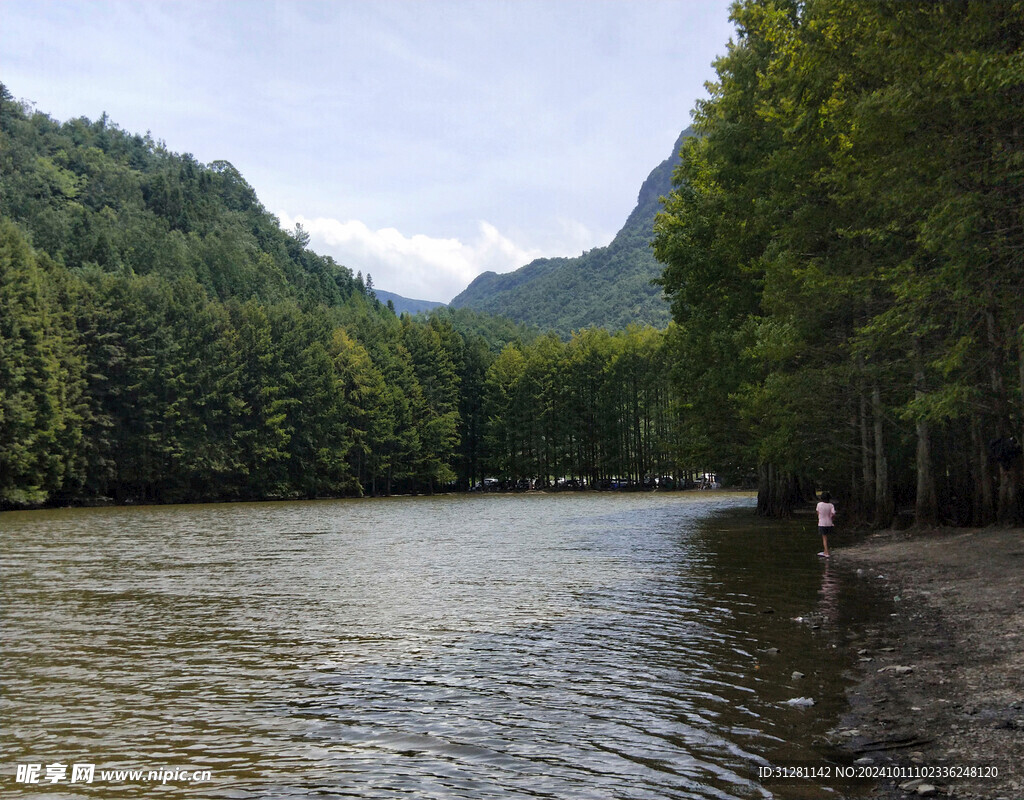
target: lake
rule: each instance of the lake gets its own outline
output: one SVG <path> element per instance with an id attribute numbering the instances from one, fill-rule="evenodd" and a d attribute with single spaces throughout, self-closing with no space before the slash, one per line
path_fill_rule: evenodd
<path id="1" fill-rule="evenodd" d="M 874 612 L 869 586 L 816 557 L 821 541 L 809 524 L 756 520 L 751 495 L 718 492 L 458 496 L 12 512 L 2 514 L 2 786 L 7 797 L 149 797 L 173 787 L 174 795 L 216 798 L 737 798 L 830 796 L 835 782 L 764 786 L 756 778 L 759 764 L 825 764 L 832 756 L 820 739 L 844 709 L 849 634 Z M 813 708 L 788 702 L 813 697 Z"/>

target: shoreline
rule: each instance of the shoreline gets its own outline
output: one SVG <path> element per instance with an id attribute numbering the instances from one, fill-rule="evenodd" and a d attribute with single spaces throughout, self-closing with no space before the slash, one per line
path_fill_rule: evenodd
<path id="1" fill-rule="evenodd" d="M 880 624 L 870 625 L 852 645 L 855 684 L 847 690 L 849 709 L 832 732 L 832 742 L 858 764 L 894 768 L 899 779 L 887 777 L 877 781 L 872 796 L 886 798 L 929 796 L 987 800 L 1018 800 L 1024 796 L 1024 529 L 987 528 L 878 532 L 855 544 L 833 547 L 833 561 L 880 585 L 892 602 L 892 615 Z M 961 777 L 956 774 L 973 768 L 977 777 Z"/>
<path id="2" fill-rule="evenodd" d="M 742 494 L 756 495 L 752 489 L 723 488 L 705 491 L 694 487 L 668 489 L 635 487 L 604 489 L 588 487 L 578 488 L 545 487 L 536 489 L 518 489 L 474 491 L 470 489 L 440 489 L 434 492 L 419 492 L 380 494 L 346 494 L 309 496 L 236 498 L 232 497 L 179 499 L 164 501 L 127 499 L 119 501 L 106 497 L 85 500 L 14 504 L 0 502 L 0 513 L 11 512 L 24 512 L 65 509 L 120 508 L 139 508 L 184 505 L 203 505 L 310 502 L 344 500 L 377 500 L 393 498 L 461 496 L 483 497 L 488 496 L 526 496 L 544 494 L 630 494 L 671 495 L 685 493 L 698 493 L 703 496 Z"/>

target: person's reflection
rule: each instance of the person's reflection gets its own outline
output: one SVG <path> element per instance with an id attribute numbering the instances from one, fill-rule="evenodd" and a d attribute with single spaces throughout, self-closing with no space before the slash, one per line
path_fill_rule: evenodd
<path id="1" fill-rule="evenodd" d="M 819 591 L 818 613 L 824 622 L 834 623 L 838 621 L 838 610 L 839 578 L 832 570 L 829 561 L 825 561 L 823 571 L 821 587 Z"/>

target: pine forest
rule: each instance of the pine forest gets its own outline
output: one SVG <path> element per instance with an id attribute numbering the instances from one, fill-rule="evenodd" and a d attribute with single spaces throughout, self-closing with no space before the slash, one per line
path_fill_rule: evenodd
<path id="1" fill-rule="evenodd" d="M 665 332 L 639 327 L 612 333 L 591 328 L 566 341 L 502 319 L 467 310 L 440 309 L 415 319 L 378 302 L 367 277 L 312 252 L 302 229 L 285 233 L 229 162 L 201 164 L 146 137 L 127 134 L 105 118 L 60 123 L 22 106 L 4 89 L 0 101 L 0 199 L 0 501 L 5 505 L 294 498 L 470 489 L 494 473 L 505 487 L 634 483 L 682 473 L 672 454 L 670 400 L 664 386 Z"/>
<path id="2" fill-rule="evenodd" d="M 303 229 L 284 231 L 229 161 L 203 163 L 102 118 L 57 122 L 0 88 L 0 503 L 7 507 L 47 504 L 297 498 L 459 490 L 496 483 L 506 488 L 687 486 L 710 471 L 732 486 L 758 488 L 758 511 L 781 517 L 826 488 L 849 516 L 874 525 L 1020 523 L 1024 513 L 1024 3 L 1004 1 L 741 0 L 732 6 L 736 34 L 716 64 L 718 78 L 693 113 L 693 136 L 681 140 L 681 162 L 650 236 L 673 319 L 666 326 L 567 329 L 573 296 L 546 300 L 553 317 L 531 327 L 460 307 L 411 316 L 377 300 L 371 278 L 312 251 Z"/>
<path id="3" fill-rule="evenodd" d="M 824 487 L 851 513 L 884 528 L 900 514 L 921 525 L 1021 521 L 1024 360 L 1024 8 L 1021 2 L 860 2 L 856 0 L 776 1 L 735 4 L 736 40 L 716 64 L 719 80 L 694 114 L 697 137 L 686 142 L 675 190 L 656 224 L 656 254 L 666 265 L 662 281 L 682 332 L 674 356 L 690 458 L 713 454 L 722 467 L 758 465 L 761 512 L 778 516 Z"/>

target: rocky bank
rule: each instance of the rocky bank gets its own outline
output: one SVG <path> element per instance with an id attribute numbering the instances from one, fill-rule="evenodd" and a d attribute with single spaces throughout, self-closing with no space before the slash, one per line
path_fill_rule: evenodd
<path id="1" fill-rule="evenodd" d="M 998 800 L 1024 799 L 1024 529 L 945 530 L 922 531 L 890 531 L 873 534 L 858 544 L 834 550 L 834 560 L 877 582 L 893 597 L 893 612 L 886 623 L 869 627 L 855 644 L 858 683 L 849 690 L 850 711 L 833 732 L 834 741 L 860 764 L 898 767 L 905 777 L 880 779 L 873 794 L 886 799 L 926 796 Z M 976 776 L 911 778 L 919 767 L 974 771 Z"/>

